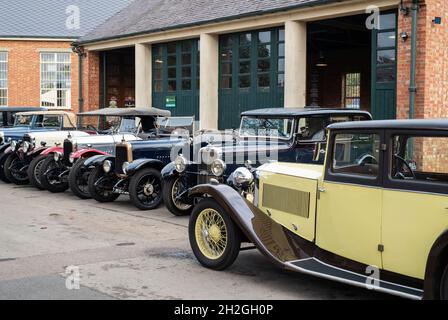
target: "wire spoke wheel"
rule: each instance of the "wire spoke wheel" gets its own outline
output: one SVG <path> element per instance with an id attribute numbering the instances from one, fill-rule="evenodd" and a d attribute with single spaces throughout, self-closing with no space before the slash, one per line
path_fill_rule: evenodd
<path id="1" fill-rule="evenodd" d="M 176 207 L 177 208 L 184 211 L 188 210 L 193 206 L 190 204 L 183 203 L 180 199 L 176 198 L 186 190 L 186 186 L 182 177 L 178 177 L 173 184 L 171 192 L 172 201 Z"/>
<path id="2" fill-rule="evenodd" d="M 226 224 L 222 216 L 214 209 L 209 208 L 202 211 L 199 215 L 196 222 L 195 231 L 196 240 L 199 248 L 204 256 L 213 260 L 219 259 L 223 254 L 227 246 L 228 240 L 228 236 Z"/>
<path id="3" fill-rule="evenodd" d="M 18 157 L 15 157 L 12 161 L 10 166 L 10 170 L 11 174 L 15 179 L 19 181 L 23 181 L 28 179 L 26 172 L 27 171 L 22 170 L 25 165 Z"/>

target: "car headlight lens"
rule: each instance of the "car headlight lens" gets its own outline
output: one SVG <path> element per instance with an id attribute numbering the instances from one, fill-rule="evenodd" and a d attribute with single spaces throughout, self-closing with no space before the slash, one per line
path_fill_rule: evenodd
<path id="1" fill-rule="evenodd" d="M 30 147 L 30 143 L 26 141 L 23 143 L 23 144 L 22 148 L 25 153 L 27 153 L 29 151 Z"/>
<path id="2" fill-rule="evenodd" d="M 244 167 L 239 167 L 241 168 L 236 169 L 233 174 L 232 177 L 232 183 L 237 187 L 241 187 L 250 185 L 254 181 L 254 177 L 252 173 L 248 169 Z"/>
<path id="3" fill-rule="evenodd" d="M 57 162 L 61 159 L 62 154 L 58 152 L 55 152 L 54 155 L 54 161 Z"/>
<path id="4" fill-rule="evenodd" d="M 124 174 L 125 173 L 126 175 L 129 166 L 129 162 L 124 162 L 122 166 L 122 170 Z"/>
<path id="5" fill-rule="evenodd" d="M 220 159 L 215 159 L 217 160 L 214 160 L 211 166 L 211 169 L 212 173 L 216 176 L 221 176 L 224 174 L 226 167 L 226 166 L 225 162 Z"/>
<path id="6" fill-rule="evenodd" d="M 17 142 L 14 140 L 12 140 L 10 144 L 11 147 L 14 151 L 17 145 Z"/>
<path id="7" fill-rule="evenodd" d="M 106 159 L 103 163 L 103 169 L 105 173 L 109 173 L 110 172 L 112 168 L 112 165 L 111 161 L 107 160 Z"/>
<path id="8" fill-rule="evenodd" d="M 187 164 L 187 160 L 184 156 L 180 155 L 176 158 L 175 163 L 175 170 L 180 173 L 184 172 L 186 169 Z"/>

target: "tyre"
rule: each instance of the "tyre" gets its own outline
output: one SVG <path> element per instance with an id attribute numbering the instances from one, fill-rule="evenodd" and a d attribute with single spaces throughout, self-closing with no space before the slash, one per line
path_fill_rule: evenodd
<path id="1" fill-rule="evenodd" d="M 88 188 L 88 181 L 90 170 L 83 165 L 88 158 L 84 159 L 79 159 L 74 165 L 70 171 L 68 178 L 69 187 L 74 194 L 81 199 L 90 199 L 91 197 Z"/>
<path id="2" fill-rule="evenodd" d="M 8 156 L 8 154 L 2 153 L 0 155 L 0 180 L 4 182 L 5 183 L 11 183 L 11 182 L 6 176 L 4 170 L 6 160 Z"/>
<path id="3" fill-rule="evenodd" d="M 88 183 L 88 190 L 92 198 L 99 202 L 103 203 L 112 202 L 116 200 L 119 196 L 119 194 L 113 193 L 113 188 L 117 181 L 116 177 L 111 174 L 107 175 L 103 171 L 102 167 L 98 167 L 93 170 L 89 176 Z"/>
<path id="4" fill-rule="evenodd" d="M 40 171 L 40 181 L 44 189 L 45 189 L 53 193 L 60 193 L 65 192 L 68 188 L 68 183 L 65 178 L 59 176 L 63 173 L 63 172 L 67 170 L 67 167 L 61 163 L 55 161 L 53 155 L 47 155 L 44 161 L 41 166 Z"/>
<path id="5" fill-rule="evenodd" d="M 143 210 L 151 210 L 157 208 L 161 204 L 163 200 L 162 196 L 161 177 L 161 173 L 157 169 L 151 168 L 147 168 L 142 170 L 131 178 L 129 188 L 130 199 L 137 208 Z"/>
<path id="6" fill-rule="evenodd" d="M 442 275 L 440 286 L 440 299 L 443 300 L 448 300 L 448 265 L 447 265 Z"/>
<path id="7" fill-rule="evenodd" d="M 24 185 L 29 184 L 29 181 L 27 173 L 24 169 L 26 164 L 18 157 L 16 153 L 13 153 L 8 155 L 4 165 L 4 173 L 7 179 L 13 183 L 17 185 Z"/>
<path id="8" fill-rule="evenodd" d="M 38 156 L 32 160 L 28 168 L 27 173 L 31 185 L 32 185 L 40 190 L 44 190 L 45 189 L 42 185 L 40 179 L 40 170 L 44 161 L 47 157 L 44 155 L 40 155 Z"/>
<path id="9" fill-rule="evenodd" d="M 189 237 L 190 245 L 196 258 L 204 267 L 215 270 L 223 270 L 231 266 L 239 254 L 241 243 L 241 233 L 230 217 L 220 205 L 213 198 L 207 198 L 200 201 L 193 209 L 189 224 Z"/>
<path id="10" fill-rule="evenodd" d="M 192 210 L 192 205 L 184 203 L 175 198 L 180 194 L 185 191 L 186 188 L 183 180 L 184 178 L 180 176 L 172 176 L 163 181 L 162 188 L 163 202 L 164 200 L 165 205 L 169 211 L 173 214 L 177 216 L 182 216 L 189 215 Z"/>

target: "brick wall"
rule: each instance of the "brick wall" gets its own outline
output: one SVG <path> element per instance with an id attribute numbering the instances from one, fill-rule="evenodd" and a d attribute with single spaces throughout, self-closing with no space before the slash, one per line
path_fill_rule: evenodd
<path id="1" fill-rule="evenodd" d="M 420 9 L 418 17 L 417 60 L 416 73 L 417 89 L 415 111 L 415 118 L 427 118 L 448 117 L 448 95 L 447 91 L 448 79 L 448 1 L 444 0 L 426 0 L 420 2 Z M 412 17 L 411 13 L 405 17 L 400 14 L 398 24 L 398 33 L 407 32 L 410 37 L 405 43 L 399 39 L 397 58 L 398 65 L 397 70 L 397 118 L 406 120 L 409 116 L 409 94 L 411 51 L 411 40 L 412 34 L 411 29 Z M 442 25 L 436 25 L 431 21 L 437 16 L 442 16 Z M 407 6 L 411 6 L 411 0 L 403 1 Z"/>

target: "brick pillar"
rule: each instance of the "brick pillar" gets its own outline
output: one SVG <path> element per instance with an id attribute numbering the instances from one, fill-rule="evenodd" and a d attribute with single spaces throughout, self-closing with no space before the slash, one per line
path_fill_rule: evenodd
<path id="1" fill-rule="evenodd" d="M 100 63 L 99 52 L 93 51 L 86 51 L 86 56 L 83 62 L 83 88 L 84 108 L 84 112 L 92 110 L 100 109 Z"/>

